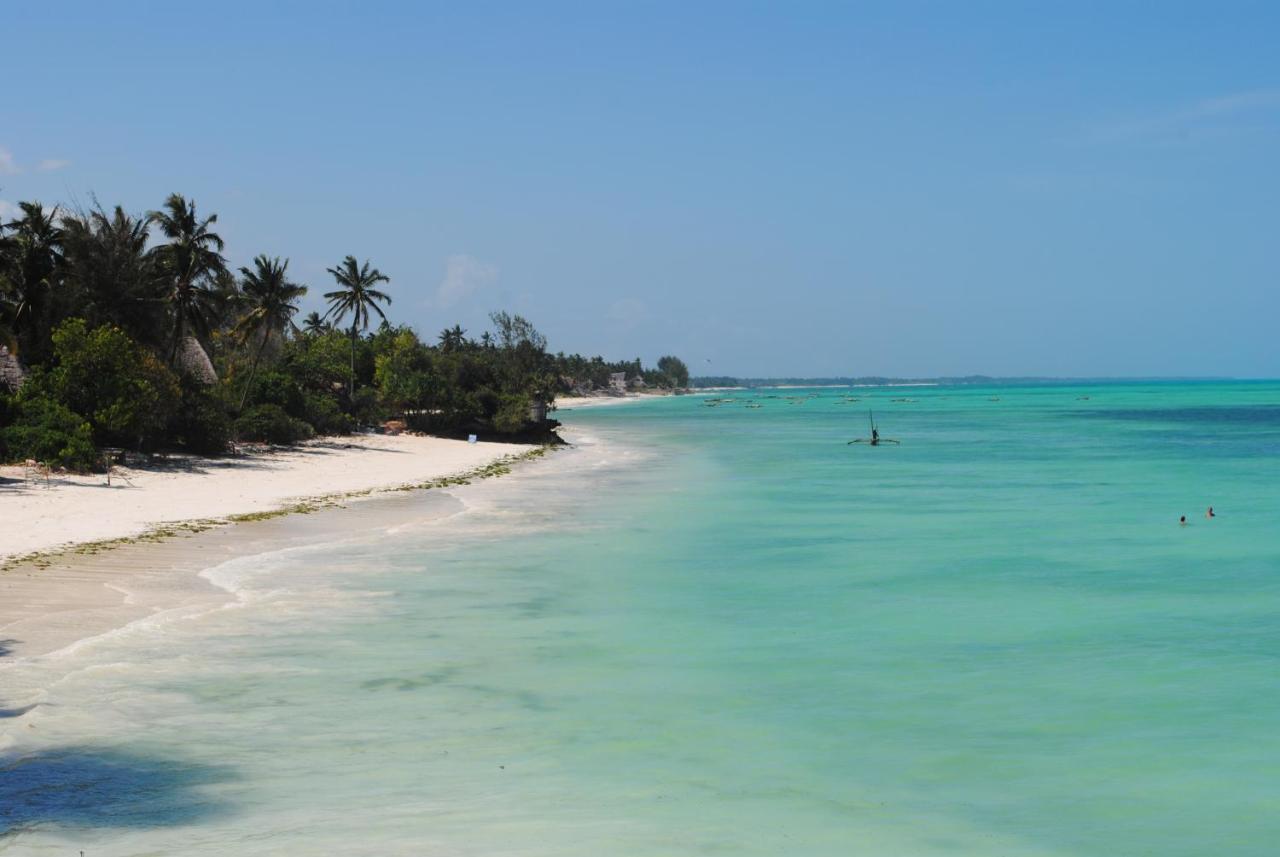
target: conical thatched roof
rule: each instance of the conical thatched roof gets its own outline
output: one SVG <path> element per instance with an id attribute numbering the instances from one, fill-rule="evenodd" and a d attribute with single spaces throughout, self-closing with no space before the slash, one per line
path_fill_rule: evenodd
<path id="1" fill-rule="evenodd" d="M 25 381 L 27 373 L 15 355 L 11 354 L 6 346 L 0 346 L 0 386 L 6 387 L 10 392 L 17 392 Z"/>
<path id="2" fill-rule="evenodd" d="M 212 385 L 218 381 L 216 372 L 208 355 L 195 337 L 187 336 L 184 341 L 177 357 L 178 368 L 185 374 L 207 385 Z"/>

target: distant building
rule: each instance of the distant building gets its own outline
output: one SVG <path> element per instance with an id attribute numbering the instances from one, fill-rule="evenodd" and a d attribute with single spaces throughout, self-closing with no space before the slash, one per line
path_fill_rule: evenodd
<path id="1" fill-rule="evenodd" d="M 590 396 L 594 389 L 594 385 L 590 379 L 579 379 L 567 376 L 561 376 L 560 379 L 561 388 L 567 391 L 574 396 Z"/>
<path id="2" fill-rule="evenodd" d="M 626 393 L 628 384 L 625 372 L 610 373 L 610 387 L 613 391 L 624 394 Z"/>

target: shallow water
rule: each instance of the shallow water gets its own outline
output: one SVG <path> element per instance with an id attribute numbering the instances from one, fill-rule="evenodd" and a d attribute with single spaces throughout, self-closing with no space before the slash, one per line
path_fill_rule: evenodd
<path id="1" fill-rule="evenodd" d="M 0 723 L 0 854 L 169 854 L 694 855 L 961 855 L 1271 854 L 1280 838 L 1280 688 L 1276 687 L 1280 596 L 1280 385 L 1259 383 L 1135 385 L 915 388 L 720 393 L 565 413 L 583 441 L 577 451 L 461 492 L 471 511 L 437 522 L 337 535 L 334 541 L 231 562 L 205 574 L 239 596 L 227 608 L 139 623 L 57 657 L 0 665 L 1 707 Z M 868 406 L 897 446 L 846 446 L 866 430 Z"/>

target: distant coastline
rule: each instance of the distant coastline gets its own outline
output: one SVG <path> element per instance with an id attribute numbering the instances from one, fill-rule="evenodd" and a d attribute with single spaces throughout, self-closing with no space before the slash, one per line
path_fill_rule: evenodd
<path id="1" fill-rule="evenodd" d="M 698 390 L 825 388 L 928 386 L 1053 385 L 1144 383 L 1178 383 L 1199 382 L 1210 383 L 1264 381 L 1269 379 L 1239 378 L 1224 376 L 1125 376 L 1103 377 L 999 376 L 969 375 L 914 378 L 902 378 L 879 376 L 837 377 L 797 377 L 741 378 L 730 376 L 696 376 L 689 379 L 690 388 Z"/>

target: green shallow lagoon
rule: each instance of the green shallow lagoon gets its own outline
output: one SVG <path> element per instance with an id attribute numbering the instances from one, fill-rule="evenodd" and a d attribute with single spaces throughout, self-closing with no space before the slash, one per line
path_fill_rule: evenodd
<path id="1" fill-rule="evenodd" d="M 1280 837 L 1280 471 L 1280 384 L 1166 383 L 746 391 L 691 396 L 563 413 L 579 448 L 460 493 L 472 510 L 456 517 L 233 562 L 207 574 L 240 595 L 233 609 L 131 628 L 44 663 L 0 665 L 0 704 L 49 703 L 26 716 L 0 720 L 0 854 L 170 854 L 569 855 L 1270 855 Z M 897 447 L 846 446 L 866 431 L 868 406 Z M 44 685 L 36 696 L 6 697 L 8 687 Z"/>

